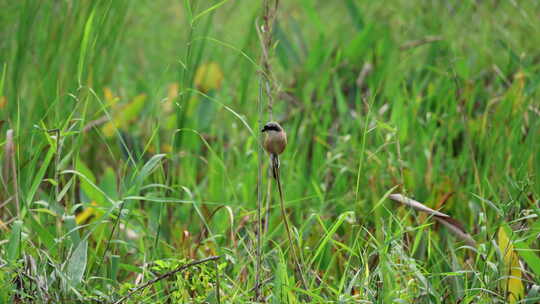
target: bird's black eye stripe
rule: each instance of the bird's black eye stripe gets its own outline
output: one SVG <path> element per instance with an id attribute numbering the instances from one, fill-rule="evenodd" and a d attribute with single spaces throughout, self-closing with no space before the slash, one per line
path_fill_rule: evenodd
<path id="1" fill-rule="evenodd" d="M 270 126 L 265 126 L 264 129 L 266 131 L 270 131 L 270 130 L 278 132 L 280 131 L 279 127 L 274 125 L 268 125 Z"/>

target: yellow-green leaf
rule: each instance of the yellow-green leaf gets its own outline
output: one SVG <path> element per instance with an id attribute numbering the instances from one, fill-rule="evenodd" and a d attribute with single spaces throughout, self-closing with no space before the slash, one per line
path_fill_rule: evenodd
<path id="1" fill-rule="evenodd" d="M 507 229 L 504 227 L 500 227 L 498 233 L 498 246 L 503 257 L 504 265 L 502 274 L 505 278 L 501 281 L 503 285 L 503 290 L 507 291 L 507 300 L 509 304 L 517 303 L 524 295 L 524 287 L 522 281 L 521 282 L 522 274 L 518 256 L 514 250 L 514 246 L 508 236 Z"/>
<path id="2" fill-rule="evenodd" d="M 112 106 L 113 106 L 118 102 L 119 98 L 114 96 L 112 90 L 106 87 L 103 90 L 104 94 L 104 97 L 107 105 Z"/>
<path id="3" fill-rule="evenodd" d="M 90 205 L 92 207 L 88 207 L 78 214 L 76 216 L 75 220 L 78 225 L 85 223 L 93 216 L 96 218 L 102 215 L 102 211 L 101 213 L 96 207 L 98 206 L 96 202 L 93 201 Z"/>
<path id="4" fill-rule="evenodd" d="M 221 83 L 224 77 L 223 73 L 218 64 L 214 62 L 211 62 L 200 65 L 196 71 L 195 75 L 194 82 L 197 88 L 201 91 L 206 93 L 211 90 L 219 89 L 221 87 Z"/>
<path id="5" fill-rule="evenodd" d="M 114 113 L 112 120 L 108 122 L 102 127 L 102 131 L 106 137 L 110 137 L 114 134 L 116 129 L 124 128 L 131 122 L 137 118 L 144 106 L 146 98 L 146 94 L 142 94 L 137 96 L 129 103 Z"/>
<path id="6" fill-rule="evenodd" d="M 167 100 L 164 102 L 162 107 L 165 113 L 171 113 L 173 110 L 173 103 L 179 94 L 179 87 L 178 83 L 173 83 L 169 85 L 168 89 Z"/>

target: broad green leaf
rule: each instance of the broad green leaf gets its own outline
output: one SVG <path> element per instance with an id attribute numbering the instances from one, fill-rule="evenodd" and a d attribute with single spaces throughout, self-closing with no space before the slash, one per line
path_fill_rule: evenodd
<path id="1" fill-rule="evenodd" d="M 37 239 L 48 249 L 48 253 L 52 256 L 56 255 L 58 251 L 58 247 L 55 242 L 55 235 L 53 234 L 55 231 L 55 226 L 53 225 L 44 226 L 40 223 L 36 221 L 36 217 L 31 216 L 27 218 L 29 222 L 29 226 L 32 231 L 35 231 L 37 235 Z"/>
<path id="2" fill-rule="evenodd" d="M 81 239 L 77 228 L 78 226 L 76 222 L 76 218 L 74 216 L 70 215 L 64 218 L 64 222 L 65 228 L 69 235 L 73 246 L 78 246 L 80 242 Z"/>
<path id="3" fill-rule="evenodd" d="M 111 258 L 110 274 L 109 278 L 114 281 L 115 280 L 116 280 L 117 273 L 118 273 L 120 257 L 119 255 L 112 255 Z"/>
<path id="4" fill-rule="evenodd" d="M 54 147 L 50 147 L 44 160 L 40 163 L 40 167 L 33 181 L 30 189 L 27 195 L 26 200 L 27 204 L 30 204 L 42 181 L 48 167 L 55 153 L 55 151 Z"/>
<path id="5" fill-rule="evenodd" d="M 96 191 L 100 193 L 108 204 L 113 205 L 115 204 L 115 201 L 108 197 L 105 192 L 104 192 L 93 183 L 87 176 L 76 170 L 65 170 L 59 173 L 62 174 L 70 174 L 77 175 L 80 179 L 85 181 L 86 182 Z"/>
<path id="6" fill-rule="evenodd" d="M 106 200 L 105 200 L 104 196 L 101 192 L 97 190 L 95 186 L 96 182 L 96 178 L 92 172 L 80 158 L 76 161 L 76 170 L 81 174 L 86 177 L 86 179 L 80 178 L 80 184 L 82 189 L 90 201 L 96 202 L 99 206 L 103 206 Z"/>
<path id="7" fill-rule="evenodd" d="M 71 281 L 71 285 L 75 286 L 79 285 L 82 280 L 86 268 L 87 260 L 87 250 L 88 244 L 87 240 L 82 240 L 73 252 L 69 260 L 67 268 L 67 272 L 68 276 Z"/>
<path id="8" fill-rule="evenodd" d="M 149 175 L 155 170 L 161 161 L 166 155 L 167 154 L 159 154 L 155 155 L 145 164 L 141 170 L 138 175 L 138 180 L 141 184 L 148 175 Z"/>
<path id="9" fill-rule="evenodd" d="M 117 186 L 116 179 L 116 175 L 112 168 L 108 167 L 107 166 L 99 184 L 100 188 L 110 197 L 114 199 L 118 199 Z"/>
<path id="10" fill-rule="evenodd" d="M 212 123 L 214 119 L 216 111 L 216 105 L 207 98 L 203 97 L 199 102 L 198 117 L 198 129 L 202 132 L 211 132 Z"/>
<path id="11" fill-rule="evenodd" d="M 7 250 L 7 258 L 9 261 L 13 261 L 17 259 L 19 255 L 20 244 L 21 238 L 21 233 L 23 222 L 19 220 L 16 220 L 13 224 L 12 226 L 11 235 L 9 239 Z"/>
<path id="12" fill-rule="evenodd" d="M 81 47 L 79 57 L 77 73 L 79 84 L 80 86 L 82 83 L 82 74 L 83 72 L 86 55 L 89 44 L 90 38 L 92 31 L 93 22 L 95 10 L 92 10 L 92 11 L 85 25 L 83 37 L 81 44 Z"/>

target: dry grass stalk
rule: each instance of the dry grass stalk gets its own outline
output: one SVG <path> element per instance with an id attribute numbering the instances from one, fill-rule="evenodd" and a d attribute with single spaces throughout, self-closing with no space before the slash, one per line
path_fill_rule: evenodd
<path id="1" fill-rule="evenodd" d="M 362 88 L 362 87 L 364 84 L 366 79 L 372 71 L 373 70 L 373 66 L 371 63 L 367 62 L 366 62 L 363 66 L 361 71 L 358 76 L 356 80 L 356 84 L 358 88 Z"/>
<path id="2" fill-rule="evenodd" d="M 263 0 L 263 24 L 260 28 L 257 24 L 257 31 L 261 44 L 261 60 L 262 71 L 260 71 L 258 107 L 259 113 L 259 126 L 263 126 L 263 104 L 264 96 L 263 91 L 265 91 L 267 100 L 267 108 L 270 122 L 273 118 L 273 105 L 271 77 L 271 66 L 269 60 L 269 54 L 272 44 L 272 27 L 278 8 L 279 0 L 274 0 L 274 5 L 272 9 L 270 3 L 273 0 Z M 262 244 L 263 240 L 262 235 L 263 231 L 262 226 L 263 192 L 262 185 L 263 174 L 262 173 L 264 153 L 262 149 L 263 137 L 262 133 L 259 138 L 258 161 L 257 196 L 257 241 L 255 275 L 255 283 L 254 287 L 255 295 L 255 301 L 260 301 L 262 296 L 260 289 L 260 278 L 262 267 Z"/>
<path id="3" fill-rule="evenodd" d="M 417 47 L 422 45 L 439 41 L 443 40 L 443 38 L 439 36 L 427 36 L 423 38 L 418 40 L 408 41 L 404 43 L 404 44 L 400 46 L 400 50 L 402 51 Z"/>
<path id="4" fill-rule="evenodd" d="M 273 0 L 273 7 L 271 4 L 272 0 L 263 0 L 263 23 L 261 27 L 257 26 L 257 31 L 261 44 L 261 61 L 263 82 L 263 86 L 266 92 L 267 98 L 268 98 L 267 107 L 269 117 L 269 121 L 273 121 L 273 81 L 270 58 L 273 41 L 272 36 L 273 25 L 276 18 L 277 12 L 279 5 L 279 0 Z"/>
<path id="5" fill-rule="evenodd" d="M 284 203 L 284 197 L 280 177 L 280 171 L 278 166 L 276 174 L 276 179 L 280 200 L 280 205 L 283 219 L 289 242 L 291 252 L 292 252 L 294 262 L 296 265 L 297 271 L 300 276 L 301 281 L 306 291 L 308 287 L 307 281 L 305 278 L 301 265 L 300 260 L 301 249 L 299 248 L 298 252 L 296 252 L 296 247 L 294 244 L 292 236 L 290 231 L 291 231 L 288 221 L 288 218 Z"/>

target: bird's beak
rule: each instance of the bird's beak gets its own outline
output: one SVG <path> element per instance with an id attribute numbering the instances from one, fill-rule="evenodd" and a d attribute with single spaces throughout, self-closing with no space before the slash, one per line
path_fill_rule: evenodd
<path id="1" fill-rule="evenodd" d="M 266 126 L 262 128 L 264 129 L 261 129 L 261 132 L 263 132 L 267 131 L 267 127 Z"/>

